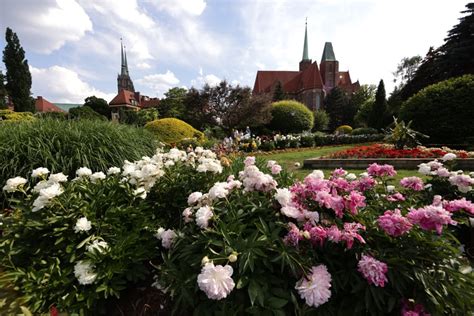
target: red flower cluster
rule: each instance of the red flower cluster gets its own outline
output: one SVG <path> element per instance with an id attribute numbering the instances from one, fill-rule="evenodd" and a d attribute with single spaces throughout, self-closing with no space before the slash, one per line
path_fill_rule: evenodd
<path id="1" fill-rule="evenodd" d="M 329 156 L 331 158 L 402 158 L 441 158 L 448 152 L 437 148 L 413 148 L 400 150 L 393 147 L 381 144 L 374 144 L 367 146 L 359 146 L 349 149 L 337 152 Z M 459 158 L 467 158 L 467 153 L 461 152 L 457 154 Z"/>

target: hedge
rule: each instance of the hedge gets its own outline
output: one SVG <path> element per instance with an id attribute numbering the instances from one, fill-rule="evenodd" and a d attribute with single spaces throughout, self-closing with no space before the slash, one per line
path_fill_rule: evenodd
<path id="1" fill-rule="evenodd" d="M 187 139 L 191 139 L 195 138 L 199 141 L 204 141 L 205 138 L 203 133 L 195 129 L 187 123 L 181 120 L 173 118 L 165 118 L 163 119 L 155 120 L 146 124 L 145 128 L 153 133 L 158 139 L 158 140 L 167 144 L 174 144 L 178 143 L 183 140 Z"/>
<path id="2" fill-rule="evenodd" d="M 270 125 L 273 130 L 285 133 L 298 133 L 304 131 L 308 131 L 312 129 L 314 122 L 314 117 L 312 112 L 303 104 L 299 102 L 291 100 L 285 100 L 273 103 L 272 114 L 272 118 Z"/>

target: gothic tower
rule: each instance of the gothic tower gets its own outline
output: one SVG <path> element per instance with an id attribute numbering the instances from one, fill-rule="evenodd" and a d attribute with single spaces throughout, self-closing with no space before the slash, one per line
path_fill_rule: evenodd
<path id="1" fill-rule="evenodd" d="M 135 92 L 134 88 L 133 83 L 129 75 L 128 67 L 127 62 L 126 52 L 122 43 L 121 41 L 121 72 L 118 76 L 117 78 L 117 82 L 118 92 L 122 90 L 126 90 L 130 91 Z"/>
<path id="2" fill-rule="evenodd" d="M 331 42 L 326 42 L 324 48 L 322 57 L 320 65 L 321 74 L 325 87 L 328 92 L 338 84 L 336 80 L 338 75 L 339 70 L 339 66 L 338 62 L 335 57 L 335 56 Z"/>
<path id="3" fill-rule="evenodd" d="M 307 22 L 306 20 L 305 27 L 305 35 L 304 42 L 303 55 L 302 59 L 299 64 L 299 71 L 303 71 L 311 65 L 312 61 L 308 56 L 308 48 L 307 29 Z"/>

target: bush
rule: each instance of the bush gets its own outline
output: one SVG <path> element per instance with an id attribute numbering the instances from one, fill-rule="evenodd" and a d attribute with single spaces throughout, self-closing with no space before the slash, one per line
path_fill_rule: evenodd
<path id="1" fill-rule="evenodd" d="M 145 125 L 145 128 L 150 131 L 156 136 L 157 136 L 158 140 L 167 144 L 175 144 L 185 139 L 195 138 L 199 141 L 204 141 L 205 138 L 203 133 L 195 129 L 190 125 L 185 122 L 178 119 L 172 118 L 165 118 L 150 122 Z"/>
<path id="2" fill-rule="evenodd" d="M 301 137 L 300 144 L 301 142 L 301 147 L 313 147 L 315 143 L 314 137 L 313 134 L 303 134 Z"/>
<path id="3" fill-rule="evenodd" d="M 304 131 L 309 131 L 313 126 L 314 119 L 313 114 L 305 105 L 296 101 L 289 100 L 286 100 L 273 103 L 272 114 L 272 118 L 270 125 L 274 131 L 279 131 L 285 133 L 298 133 Z"/>
<path id="4" fill-rule="evenodd" d="M 81 107 L 71 108 L 69 111 L 69 115 L 71 119 L 92 120 L 97 120 L 106 121 L 107 119 L 106 117 L 98 113 L 91 108 L 87 106 L 79 106 Z"/>
<path id="5" fill-rule="evenodd" d="M 78 121 L 63 121 L 46 119 L 18 123 L 0 124 L 0 156 L 2 160 L 0 167 L 0 186 L 4 185 L 7 179 L 17 175 L 25 175 L 34 168 L 45 167 L 54 172 L 63 172 L 71 178 L 75 177 L 75 171 L 82 166 L 86 166 L 96 171 L 105 171 L 109 167 L 115 165 L 121 165 L 125 159 L 134 160 L 153 153 L 156 147 L 153 135 L 147 131 L 122 125 L 106 122 L 82 120 Z"/>
<path id="6" fill-rule="evenodd" d="M 406 121 L 413 121 L 412 128 L 431 137 L 423 141 L 433 144 L 456 144 L 469 143 L 474 137 L 474 126 L 473 122 L 474 112 L 473 100 L 474 92 L 474 75 L 467 75 L 443 81 L 425 88 L 403 103 L 400 110 L 400 119 Z"/>
<path id="7" fill-rule="evenodd" d="M 147 109 L 142 109 L 137 111 L 133 110 L 120 110 L 119 114 L 119 118 L 120 123 L 138 126 L 143 126 L 147 123 L 157 119 L 159 114 L 157 109 L 153 108 L 149 108 Z"/>
<path id="8" fill-rule="evenodd" d="M 335 131 L 336 134 L 341 135 L 347 135 L 351 134 L 352 130 L 352 127 L 348 125 L 341 125 L 343 126 L 339 126 Z"/>
<path id="9" fill-rule="evenodd" d="M 330 120 L 329 114 L 325 111 L 321 109 L 319 109 L 313 113 L 314 117 L 314 124 L 313 131 L 322 131 L 327 130 Z"/>
<path id="10" fill-rule="evenodd" d="M 64 112 L 37 112 L 36 114 L 35 112 L 35 117 L 37 117 L 41 119 L 50 119 L 61 120 L 65 120 L 68 118 L 68 114 Z"/>
<path id="11" fill-rule="evenodd" d="M 31 112 L 16 112 L 6 109 L 0 109 L 0 122 L 9 121 L 31 121 L 35 119 L 35 118 Z"/>
<path id="12" fill-rule="evenodd" d="M 265 140 L 267 141 L 263 141 L 260 146 L 259 149 L 263 151 L 270 151 L 275 150 L 275 142 L 271 140 Z"/>
<path id="13" fill-rule="evenodd" d="M 376 129 L 368 127 L 363 127 L 361 128 L 357 128 L 352 130 L 351 135 L 371 135 L 380 133 L 376 130 Z"/>

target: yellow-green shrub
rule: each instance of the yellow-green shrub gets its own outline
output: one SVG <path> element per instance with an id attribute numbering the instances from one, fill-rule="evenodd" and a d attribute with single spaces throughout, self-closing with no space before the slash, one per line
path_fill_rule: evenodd
<path id="1" fill-rule="evenodd" d="M 181 120 L 173 118 L 165 118 L 152 121 L 146 124 L 145 128 L 155 134 L 159 140 L 165 143 L 170 144 L 175 144 L 185 139 L 195 138 L 199 141 L 204 141 L 205 138 L 203 133 L 195 129 L 187 123 Z"/>
<path id="2" fill-rule="evenodd" d="M 351 134 L 352 130 L 352 127 L 348 125 L 342 125 L 340 126 L 334 131 L 338 134 Z"/>
<path id="3" fill-rule="evenodd" d="M 5 109 L 4 110 L 0 110 L 0 116 L 1 120 L 0 121 L 30 121 L 35 119 L 35 118 L 31 112 L 15 112 L 11 110 Z"/>

